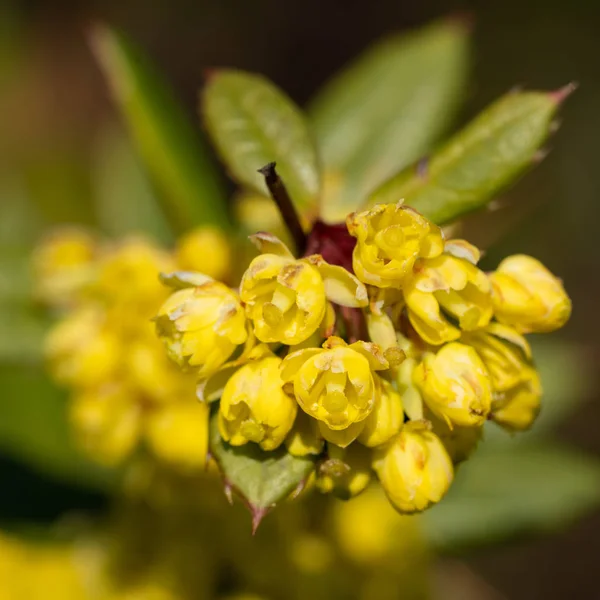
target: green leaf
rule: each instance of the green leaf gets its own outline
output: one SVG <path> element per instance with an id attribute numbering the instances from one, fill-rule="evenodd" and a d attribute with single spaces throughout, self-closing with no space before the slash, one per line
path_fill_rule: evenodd
<path id="1" fill-rule="evenodd" d="M 319 201 L 320 185 L 320 175 L 316 152 L 303 116 L 298 107 L 272 83 L 258 75 L 232 70 L 221 70 L 211 73 L 202 95 L 201 109 L 206 126 L 222 158 L 229 169 L 232 177 L 245 186 L 268 196 L 263 176 L 256 171 L 274 160 L 277 164 L 277 169 L 298 211 L 307 217 L 314 216 Z"/>
<path id="2" fill-rule="evenodd" d="M 66 399 L 64 394 L 49 382 L 47 377 L 38 370 L 30 367 L 0 366 L 0 388 L 2 392 L 2 402 L 0 402 L 0 450 L 31 465 L 35 469 L 63 480 L 101 490 L 114 488 L 118 479 L 116 471 L 103 468 L 85 459 L 74 446 L 66 413 Z"/>
<path id="3" fill-rule="evenodd" d="M 454 550 L 478 544 L 490 543 L 524 534 L 553 531 L 570 523 L 600 504 L 600 460 L 556 445 L 539 444 L 519 445 L 510 450 L 506 447 L 484 448 L 460 467 L 448 496 L 421 516 L 426 535 L 433 545 L 444 550 Z"/>
<path id="4" fill-rule="evenodd" d="M 282 447 L 274 451 L 268 452 L 261 450 L 257 444 L 251 443 L 238 447 L 232 446 L 221 438 L 218 427 L 218 412 L 215 411 L 211 419 L 210 430 L 210 452 L 217 462 L 225 480 L 225 484 L 236 491 L 248 506 L 253 516 L 253 524 L 254 530 L 269 509 L 286 498 L 304 482 L 315 466 L 316 457 L 293 457 Z"/>
<path id="5" fill-rule="evenodd" d="M 401 199 L 438 224 L 444 224 L 464 214 L 485 206 L 497 192 L 509 184 L 536 162 L 536 154 L 550 133 L 554 116 L 562 100 L 570 90 L 566 88 L 554 93 L 532 92 L 513 92 L 500 99 L 485 110 L 464 129 L 456 135 L 428 160 L 401 172 L 390 179 L 371 195 L 369 204 L 394 203 Z"/>
<path id="6" fill-rule="evenodd" d="M 109 129 L 104 132 L 97 147 L 94 173 L 95 179 L 96 212 L 99 224 L 103 231 L 116 238 L 121 238 L 129 234 L 143 233 L 158 241 L 165 243 L 173 243 L 173 236 L 169 226 L 129 141 L 118 129 Z"/>
<path id="7" fill-rule="evenodd" d="M 316 98 L 309 111 L 325 168 L 341 180 L 324 207 L 325 213 L 346 213 L 359 207 L 373 189 L 399 170 L 422 156 L 446 129 L 455 115 L 464 93 L 468 71 L 469 38 L 467 28 L 459 21 L 445 21 L 408 34 L 394 36 L 378 43 L 331 81 Z"/>
<path id="8" fill-rule="evenodd" d="M 226 199 L 204 148 L 196 134 L 196 129 L 189 120 L 167 85 L 139 49 L 132 44 L 124 35 L 106 26 L 98 25 L 92 30 L 90 38 L 92 47 L 109 85 L 114 99 L 128 126 L 143 162 L 151 178 L 159 190 L 159 198 L 170 221 L 177 230 L 184 231 L 196 225 L 207 223 L 226 228 L 230 225 L 226 207 Z"/>

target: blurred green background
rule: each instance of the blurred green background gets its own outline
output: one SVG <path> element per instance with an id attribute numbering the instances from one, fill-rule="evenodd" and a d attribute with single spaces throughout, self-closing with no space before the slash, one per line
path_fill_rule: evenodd
<path id="1" fill-rule="evenodd" d="M 61 393 L 50 389 L 39 368 L 39 343 L 45 326 L 41 312 L 20 302 L 27 293 L 27 252 L 46 228 L 59 223 L 100 221 L 108 233 L 119 234 L 144 222 L 160 239 L 167 236 L 153 220 L 152 211 L 113 212 L 127 197 L 123 190 L 133 189 L 142 197 L 149 192 L 124 137 L 104 82 L 87 45 L 84 33 L 97 18 L 123 29 L 147 51 L 171 83 L 194 121 L 198 90 L 207 67 L 233 66 L 266 74 L 303 106 L 324 81 L 381 35 L 415 27 L 444 16 L 466 20 L 473 24 L 473 68 L 461 121 L 466 121 L 498 96 L 515 86 L 553 89 L 575 80 L 581 85 L 561 112 L 562 125 L 541 165 L 500 198 L 509 208 L 470 221 L 468 237 L 489 249 L 484 265 L 494 265 L 506 253 L 532 253 L 563 278 L 574 303 L 573 319 L 560 335 L 565 344 L 546 365 L 545 391 L 559 403 L 584 400 L 571 415 L 559 414 L 556 425 L 559 438 L 596 456 L 600 455 L 600 411 L 596 388 L 599 325 L 594 294 L 600 291 L 600 275 L 596 223 L 599 213 L 600 174 L 595 146 L 600 134 L 600 35 L 600 4 L 590 1 L 503 2 L 434 0 L 426 3 L 384 0 L 379 2 L 240 0 L 102 1 L 3 1 L 0 8 L 0 357 L 6 365 L 0 368 L 2 414 L 12 414 L 10 422 L 0 420 L 0 448 L 7 450 L 0 462 L 0 519 L 7 528 L 20 521 L 49 522 L 68 508 L 102 510 L 104 496 L 39 475 L 46 451 L 61 446 L 68 434 L 63 423 L 51 428 L 52 410 L 29 415 L 25 398 L 48 393 L 56 404 L 62 401 Z M 512 540 L 488 550 L 466 553 L 469 564 L 506 599 L 593 597 L 599 593 L 594 568 L 600 548 L 600 516 L 598 512 L 563 532 L 550 536 Z M 531 486 L 515 484 L 515 506 L 526 504 L 530 494 L 538 493 L 533 472 Z M 27 451 L 15 460 L 14 439 L 28 438 Z M 493 501 L 493 485 L 483 495 L 472 494 L 480 504 Z M 552 379 L 554 372 L 565 375 L 561 381 Z M 18 423 L 27 423 L 26 433 Z"/>

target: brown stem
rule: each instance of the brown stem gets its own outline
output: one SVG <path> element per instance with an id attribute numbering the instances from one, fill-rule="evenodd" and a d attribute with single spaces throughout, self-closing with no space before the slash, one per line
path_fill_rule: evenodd
<path id="1" fill-rule="evenodd" d="M 276 172 L 276 163 L 272 162 L 257 170 L 264 176 L 268 190 L 277 205 L 284 221 L 295 243 L 298 255 L 302 257 L 307 242 L 307 238 L 287 190 L 282 180 Z"/>

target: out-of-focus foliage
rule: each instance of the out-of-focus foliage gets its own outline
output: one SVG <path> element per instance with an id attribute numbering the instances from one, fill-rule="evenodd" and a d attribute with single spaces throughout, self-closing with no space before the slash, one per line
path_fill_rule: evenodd
<path id="1" fill-rule="evenodd" d="M 366 196 L 396 171 L 423 156 L 450 124 L 465 93 L 469 58 L 469 37 L 466 24 L 449 20 L 406 35 L 398 35 L 380 42 L 330 81 L 312 102 L 309 113 L 330 186 L 323 210 L 325 218 L 339 219 L 362 204 Z"/>
<path id="2" fill-rule="evenodd" d="M 91 42 L 99 62 L 103 68 L 115 100 L 121 109 L 149 173 L 159 188 L 159 198 L 170 221 L 178 230 L 184 230 L 194 225 L 210 223 L 227 229 L 229 222 L 223 195 L 216 176 L 194 132 L 195 128 L 188 120 L 177 101 L 142 53 L 123 35 L 105 26 L 97 25 L 92 29 Z"/>

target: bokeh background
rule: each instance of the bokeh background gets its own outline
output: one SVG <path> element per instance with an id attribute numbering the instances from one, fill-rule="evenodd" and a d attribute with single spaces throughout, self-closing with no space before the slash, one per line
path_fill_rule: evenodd
<path id="1" fill-rule="evenodd" d="M 327 78 L 381 35 L 421 25 L 448 16 L 469 21 L 474 29 L 472 74 L 461 119 L 465 121 L 499 95 L 516 86 L 553 89 L 575 80 L 580 86 L 561 112 L 561 128 L 549 143 L 549 153 L 542 163 L 501 199 L 512 208 L 493 219 L 476 219 L 470 224 L 474 241 L 489 247 L 489 265 L 508 253 L 524 252 L 535 255 L 562 277 L 576 307 L 571 322 L 560 335 L 584 353 L 590 365 L 588 400 L 560 424 L 558 436 L 583 450 L 600 455 L 600 413 L 595 364 L 600 350 L 596 294 L 600 293 L 600 249 L 597 229 L 600 189 L 597 142 L 600 137 L 600 3 L 585 0 L 530 2 L 507 0 L 503 2 L 436 0 L 417 2 L 382 0 L 369 3 L 356 1 L 194 0 L 66 1 L 0 0 L 0 177 L 4 204 L 9 190 L 17 217 L 5 205 L 0 226 L 3 249 L 32 244 L 43 229 L 63 222 L 91 223 L 98 201 L 98 190 L 110 195 L 111 177 L 119 162 L 112 149 L 98 167 L 98 154 L 119 126 L 104 83 L 86 43 L 85 30 L 99 18 L 124 30 L 146 50 L 163 71 L 191 115 L 195 113 L 197 93 L 207 67 L 233 66 L 266 74 L 302 106 Z M 598 512 L 559 534 L 513 541 L 467 557 L 468 564 L 505 599 L 599 597 L 595 564 L 600 553 L 600 516 Z M 56 483 L 7 456 L 0 459 L 2 522 L 7 525 L 20 520 L 44 522 L 60 515 L 66 505 L 100 511 L 105 500 L 99 495 Z M 27 317 L 5 311 L 0 317 L 0 347 L 23 343 L 22 353 L 28 353 L 27 343 L 10 337 L 10 321 Z M 35 204 L 29 238 L 15 237 L 13 218 L 23 219 L 25 196 Z M 21 272 L 2 273 L 0 289 L 6 297 L 18 293 Z M 28 370 L 10 384 L 34 395 L 36 371 Z M 12 392 L 0 388 L 0 400 Z"/>

